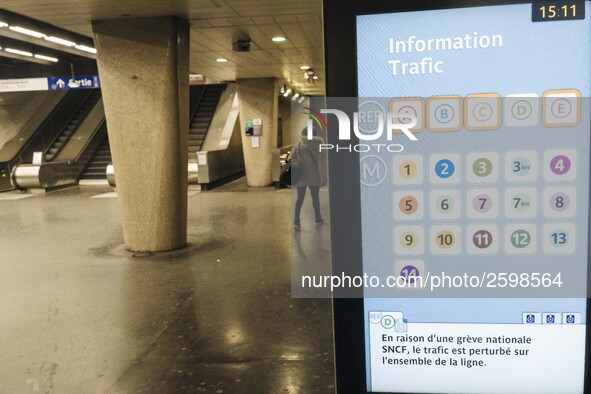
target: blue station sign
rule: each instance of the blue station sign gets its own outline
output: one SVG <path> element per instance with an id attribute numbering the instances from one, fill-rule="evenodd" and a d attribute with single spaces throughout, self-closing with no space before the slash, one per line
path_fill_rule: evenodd
<path id="1" fill-rule="evenodd" d="M 88 76 L 66 77 L 47 77 L 49 90 L 58 90 L 81 89 L 96 89 L 100 88 L 100 82 L 98 76 Z"/>

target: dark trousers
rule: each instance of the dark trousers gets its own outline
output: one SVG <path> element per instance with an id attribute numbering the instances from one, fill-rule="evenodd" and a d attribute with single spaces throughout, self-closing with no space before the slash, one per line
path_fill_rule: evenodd
<path id="1" fill-rule="evenodd" d="M 301 187 L 297 187 L 297 199 L 295 205 L 295 211 L 294 224 L 300 224 L 300 215 L 302 206 L 305 199 L 306 191 L 306 185 Z M 319 186 L 308 186 L 310 190 L 312 199 L 313 206 L 315 213 L 315 221 L 318 222 L 322 220 L 320 211 L 319 190 Z"/>

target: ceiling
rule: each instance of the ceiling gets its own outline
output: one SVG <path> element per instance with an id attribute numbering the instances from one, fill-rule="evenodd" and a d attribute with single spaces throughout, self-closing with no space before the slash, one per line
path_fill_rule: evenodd
<path id="1" fill-rule="evenodd" d="M 222 81 L 243 78 L 276 77 L 283 83 L 290 85 L 303 94 L 324 95 L 324 69 L 321 0 L 301 0 L 293 1 L 269 0 L 33 0 L 2 0 L 1 8 L 91 37 L 92 33 L 91 21 L 104 19 L 177 15 L 188 19 L 191 24 L 191 72 L 203 74 L 209 78 Z M 232 52 L 232 42 L 249 37 L 252 41 L 250 52 Z M 304 65 L 311 66 L 319 79 L 313 83 L 307 82 L 300 67 Z M 275 36 L 283 36 L 288 40 L 278 43 L 270 40 Z M 225 63 L 219 63 L 215 60 L 221 56 L 229 60 Z"/>

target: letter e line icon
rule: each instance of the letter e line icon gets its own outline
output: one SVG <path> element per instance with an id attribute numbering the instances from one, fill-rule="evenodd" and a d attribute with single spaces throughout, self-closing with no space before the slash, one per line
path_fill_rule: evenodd
<path id="1" fill-rule="evenodd" d="M 570 90 L 550 90 L 544 93 L 542 105 L 543 105 L 543 123 L 545 127 L 563 127 L 576 126 L 580 121 L 581 93 L 577 90 L 572 89 Z"/>

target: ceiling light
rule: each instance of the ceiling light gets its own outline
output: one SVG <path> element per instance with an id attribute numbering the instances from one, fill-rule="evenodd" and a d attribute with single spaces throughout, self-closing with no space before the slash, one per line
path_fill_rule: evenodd
<path id="1" fill-rule="evenodd" d="M 44 60 L 52 62 L 58 62 L 58 60 L 57 58 L 41 55 L 35 54 L 34 57 L 41 60 Z"/>
<path id="2" fill-rule="evenodd" d="M 286 41 L 286 38 L 282 36 L 277 36 L 272 38 L 272 41 L 277 42 L 282 42 Z"/>
<path id="3" fill-rule="evenodd" d="M 291 88 L 288 88 L 283 95 L 284 97 L 288 97 L 291 94 L 292 90 Z"/>
<path id="4" fill-rule="evenodd" d="M 286 89 L 287 89 L 286 85 L 282 85 L 280 91 L 281 94 L 285 93 Z"/>
<path id="5" fill-rule="evenodd" d="M 45 37 L 45 34 L 32 30 L 24 28 L 17 26 L 10 26 L 9 29 L 17 32 L 37 38 L 41 38 Z"/>
<path id="6" fill-rule="evenodd" d="M 293 97 L 294 99 L 298 97 L 299 97 L 299 93 L 295 93 Z"/>
<path id="7" fill-rule="evenodd" d="M 301 66 L 300 69 L 303 70 L 307 70 L 311 68 L 310 66 L 304 65 L 305 66 Z"/>
<path id="8" fill-rule="evenodd" d="M 0 22 L 0 28 L 5 27 L 9 26 L 8 25 L 8 24 L 4 22 Z"/>
<path id="9" fill-rule="evenodd" d="M 30 57 L 34 56 L 33 55 L 33 54 L 29 52 L 18 50 L 10 48 L 6 48 L 5 51 L 11 53 L 20 55 Z"/>
<path id="10" fill-rule="evenodd" d="M 315 80 L 317 80 L 319 77 L 316 75 L 314 75 L 313 78 Z"/>
<path id="11" fill-rule="evenodd" d="M 97 50 L 94 48 L 83 45 L 76 45 L 75 48 L 79 50 L 95 54 L 97 53 Z"/>
<path id="12" fill-rule="evenodd" d="M 228 61 L 226 58 L 217 58 L 216 61 L 220 63 L 224 63 Z"/>
<path id="13" fill-rule="evenodd" d="M 76 43 L 71 41 L 56 37 L 52 36 L 47 36 L 46 35 L 45 40 L 49 41 L 62 45 L 70 47 L 72 47 L 76 46 Z"/>
<path id="14" fill-rule="evenodd" d="M 298 103 L 301 103 L 299 104 L 303 103 L 304 99 L 305 101 L 305 96 L 302 96 L 298 101 Z"/>

